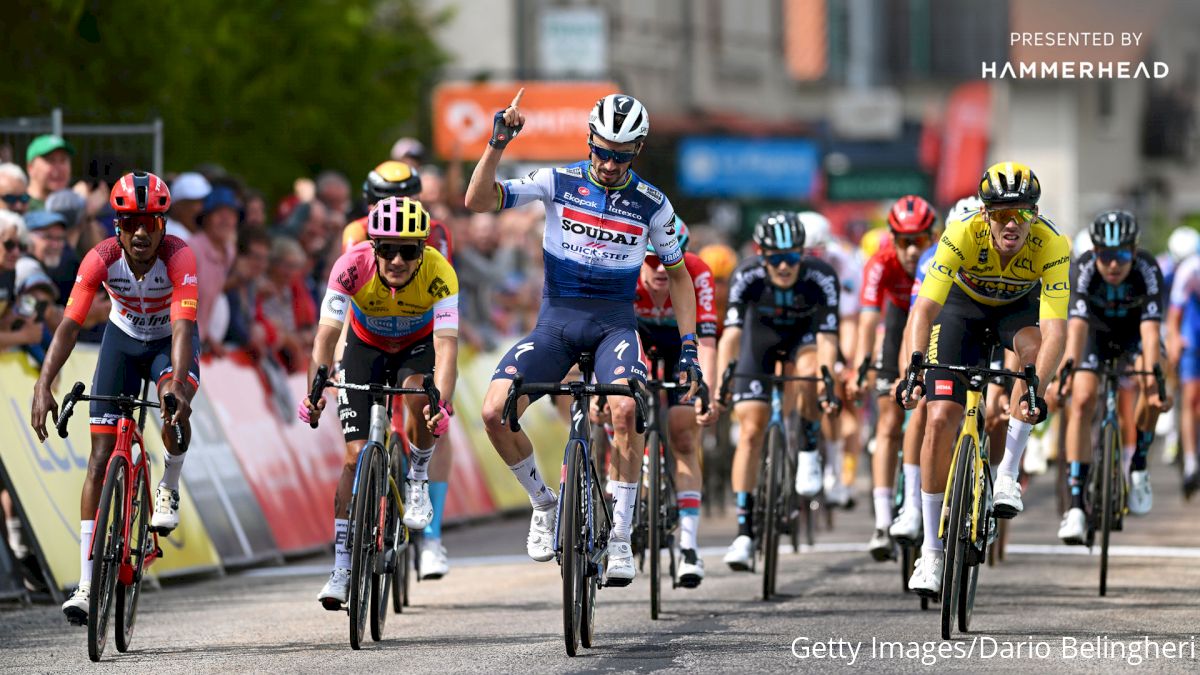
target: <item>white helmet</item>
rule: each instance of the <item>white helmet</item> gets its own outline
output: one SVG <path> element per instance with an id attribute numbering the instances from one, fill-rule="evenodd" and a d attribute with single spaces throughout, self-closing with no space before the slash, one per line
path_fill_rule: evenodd
<path id="1" fill-rule="evenodd" d="M 1076 257 L 1094 248 L 1094 244 L 1092 240 L 1088 229 L 1083 229 L 1078 232 L 1074 239 L 1072 247 L 1072 252 Z"/>
<path id="2" fill-rule="evenodd" d="M 832 229 L 830 221 L 820 213 L 813 211 L 804 211 L 796 215 L 805 229 L 805 248 L 824 248 L 828 246 L 832 237 Z"/>
<path id="3" fill-rule="evenodd" d="M 957 201 L 951 210 L 947 221 L 954 220 L 959 220 L 966 215 L 983 207 L 983 202 L 976 196 L 972 195 L 961 199 Z"/>
<path id="4" fill-rule="evenodd" d="M 1197 252 L 1200 247 L 1200 233 L 1188 226 L 1179 226 L 1173 230 L 1169 237 L 1167 245 L 1168 251 L 1173 259 L 1178 262 Z"/>
<path id="5" fill-rule="evenodd" d="M 592 133 L 612 143 L 623 143 L 643 141 L 649 130 L 648 114 L 643 105 L 635 98 L 622 94 L 611 94 L 599 100 L 589 116 L 589 126 Z"/>

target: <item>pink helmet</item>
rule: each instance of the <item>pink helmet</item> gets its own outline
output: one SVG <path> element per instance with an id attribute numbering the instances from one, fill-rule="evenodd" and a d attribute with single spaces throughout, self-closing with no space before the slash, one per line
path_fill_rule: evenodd
<path id="1" fill-rule="evenodd" d="M 430 235 L 430 217 L 428 213 L 418 201 L 405 197 L 400 198 L 392 196 L 377 202 L 368 214 L 367 234 L 372 239 L 394 238 L 424 240 Z"/>

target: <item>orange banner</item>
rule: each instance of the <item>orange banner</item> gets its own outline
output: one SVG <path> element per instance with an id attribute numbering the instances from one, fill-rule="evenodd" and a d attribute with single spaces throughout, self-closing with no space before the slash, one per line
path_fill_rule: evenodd
<path id="1" fill-rule="evenodd" d="M 509 106 L 517 92 L 524 86 L 525 92 L 519 104 L 527 121 L 519 136 L 506 147 L 505 158 L 520 160 L 567 160 L 584 159 L 587 155 L 586 137 L 588 114 L 601 97 L 620 91 L 612 82 L 514 82 L 503 84 L 447 83 L 437 86 L 433 98 L 434 126 L 433 133 L 435 152 L 443 159 L 476 158 L 480 156 L 492 132 L 494 113 Z"/>

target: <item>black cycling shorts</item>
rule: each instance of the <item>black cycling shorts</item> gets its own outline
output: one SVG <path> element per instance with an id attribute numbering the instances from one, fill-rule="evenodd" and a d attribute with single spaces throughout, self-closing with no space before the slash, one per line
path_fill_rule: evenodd
<path id="1" fill-rule="evenodd" d="M 786 336 L 769 327 L 757 322 L 747 322 L 742 336 L 734 379 L 730 388 L 733 402 L 748 401 L 770 401 L 770 378 L 775 372 L 775 363 L 780 356 L 789 363 L 795 361 L 797 353 L 803 348 L 815 346 L 817 333 L 815 322 L 804 322 L 808 325 L 791 327 Z"/>
<path id="2" fill-rule="evenodd" d="M 93 378 L 91 394 L 99 396 L 116 396 L 121 395 L 140 396 L 143 381 L 152 381 L 157 387 L 172 374 L 172 336 L 150 341 L 144 341 L 126 334 L 120 327 L 110 321 L 106 328 L 101 342 L 97 365 Z M 119 409 L 114 403 L 91 401 L 89 405 L 90 425 L 94 431 L 116 426 L 120 417 Z M 198 389 L 200 376 L 199 371 L 200 339 L 197 331 L 194 327 L 192 337 L 192 356 L 187 380 L 194 388 Z"/>
<path id="3" fill-rule="evenodd" d="M 1111 358 L 1118 358 L 1122 364 L 1128 364 L 1133 362 L 1141 351 L 1141 334 L 1133 330 L 1120 332 L 1098 330 L 1089 326 L 1082 359 L 1075 367 L 1076 369 L 1096 372 L 1100 371 L 1105 361 Z"/>
<path id="4" fill-rule="evenodd" d="M 415 374 L 432 374 L 434 369 L 434 352 L 432 335 L 395 353 L 384 351 L 361 340 L 351 329 L 347 334 L 347 342 L 342 358 L 343 382 L 361 384 L 373 383 L 399 386 L 409 376 Z M 338 410 L 345 442 L 366 440 L 369 434 L 371 395 L 363 391 L 338 389 Z"/>
<path id="5" fill-rule="evenodd" d="M 900 376 L 898 361 L 903 337 L 903 332 L 907 321 L 908 311 L 899 308 L 889 302 L 886 307 L 884 315 L 884 335 L 880 359 L 876 364 L 876 391 L 878 396 L 892 396 L 894 383 Z"/>

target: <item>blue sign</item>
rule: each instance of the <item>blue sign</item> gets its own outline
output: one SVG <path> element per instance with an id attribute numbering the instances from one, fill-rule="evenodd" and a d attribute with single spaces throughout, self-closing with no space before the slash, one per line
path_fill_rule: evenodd
<path id="1" fill-rule="evenodd" d="M 688 137 L 679 146 L 679 185 L 686 196 L 741 198 L 765 197 L 807 199 L 812 197 L 820 167 L 820 154 L 817 142 L 801 139 L 749 139 L 730 137 Z"/>

